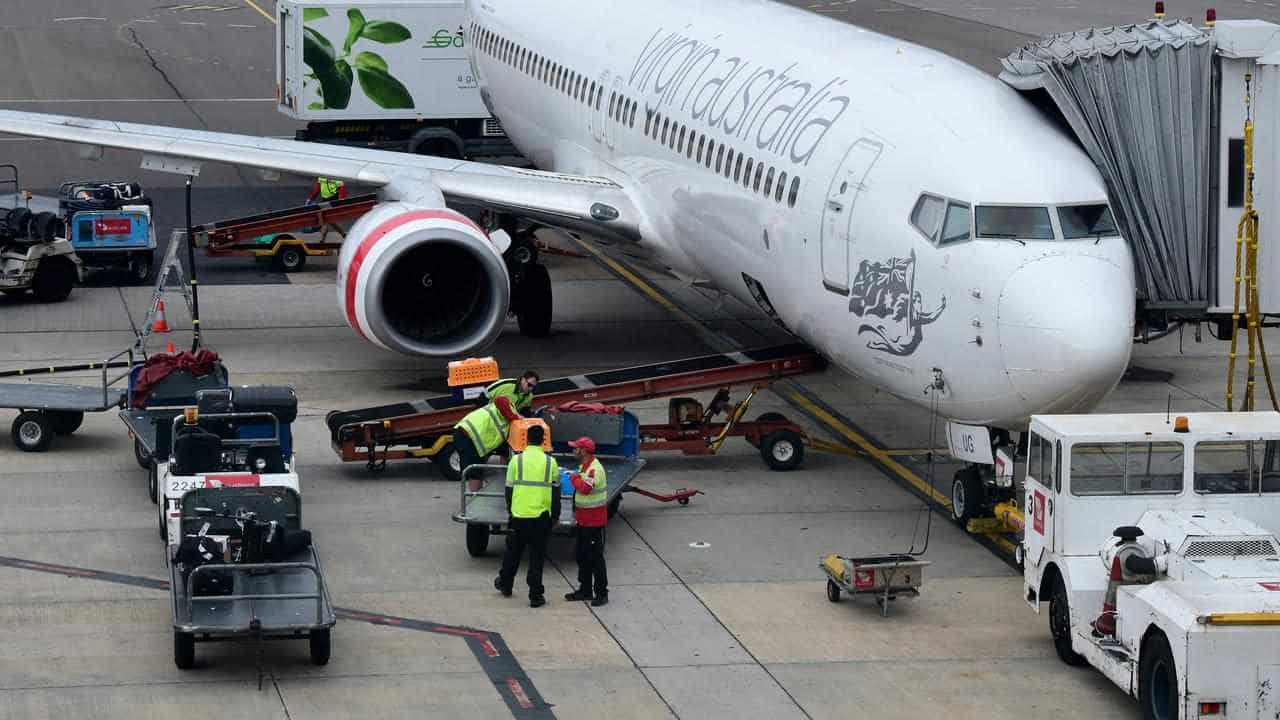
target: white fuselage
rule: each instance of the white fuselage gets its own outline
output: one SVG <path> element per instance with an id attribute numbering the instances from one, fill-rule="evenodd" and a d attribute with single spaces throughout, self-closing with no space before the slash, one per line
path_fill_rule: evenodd
<path id="1" fill-rule="evenodd" d="M 915 403 L 929 402 L 923 392 L 939 372 L 945 382 L 938 408 L 944 416 L 971 423 L 1021 429 L 1032 412 L 1087 411 L 1119 381 L 1131 349 L 1134 287 L 1130 250 L 1117 234 L 1064 241 L 1055 205 L 1107 202 L 1103 181 L 1083 151 L 1012 89 L 949 56 L 765 0 L 650 1 L 646 3 L 476 0 L 470 3 L 472 59 L 487 102 L 520 150 L 544 170 L 606 176 L 633 190 L 642 203 L 645 241 L 622 251 L 718 286 L 746 304 L 757 306 L 844 369 Z M 941 246 L 912 225 L 913 209 L 923 192 L 969 204 L 1046 206 L 1058 239 L 976 238 Z"/>

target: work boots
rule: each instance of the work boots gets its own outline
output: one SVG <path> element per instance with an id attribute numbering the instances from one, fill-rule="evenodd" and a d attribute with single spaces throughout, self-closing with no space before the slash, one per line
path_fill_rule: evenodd
<path id="1" fill-rule="evenodd" d="M 569 593 L 566 593 L 564 597 L 566 601 L 591 601 L 593 596 L 591 592 L 585 592 L 579 589 Z"/>

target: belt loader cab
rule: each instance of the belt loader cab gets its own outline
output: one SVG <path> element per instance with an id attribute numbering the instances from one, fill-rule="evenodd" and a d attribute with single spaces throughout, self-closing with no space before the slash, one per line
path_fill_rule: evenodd
<path id="1" fill-rule="evenodd" d="M 1280 628 L 1280 542 L 1274 533 L 1280 524 L 1280 413 L 1193 413 L 1173 419 L 1162 414 L 1032 416 L 1025 483 L 1024 596 L 1037 613 L 1048 602 L 1048 623 L 1058 656 L 1070 665 L 1091 664 L 1142 704 L 1144 718 L 1276 717 L 1280 706 Z"/>
<path id="2" fill-rule="evenodd" d="M 181 541 L 184 496 L 193 491 L 222 487 L 285 487 L 299 492 L 300 486 L 293 449 L 291 423 L 296 419 L 297 401 L 292 388 L 269 386 L 240 387 L 197 392 L 197 407 L 188 409 L 172 420 L 171 447 L 166 457 L 158 457 L 152 467 L 159 500 L 158 515 L 160 536 L 172 549 Z"/>

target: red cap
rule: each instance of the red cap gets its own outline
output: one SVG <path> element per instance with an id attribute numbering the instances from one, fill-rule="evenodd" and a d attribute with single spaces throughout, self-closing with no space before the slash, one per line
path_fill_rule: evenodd
<path id="1" fill-rule="evenodd" d="M 596 446 L 593 440 L 590 437 L 584 436 L 568 443 L 569 447 L 576 448 L 581 448 L 593 453 L 596 451 Z"/>

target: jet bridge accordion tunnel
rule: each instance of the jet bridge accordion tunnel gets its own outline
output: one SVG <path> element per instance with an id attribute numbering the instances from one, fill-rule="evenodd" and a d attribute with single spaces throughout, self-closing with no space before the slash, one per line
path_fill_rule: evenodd
<path id="1" fill-rule="evenodd" d="M 1061 122 L 1090 156 L 1105 179 L 1117 224 L 1134 251 L 1139 339 L 1153 339 L 1175 329 L 1182 322 L 1215 321 L 1229 334 L 1236 290 L 1237 226 L 1246 208 L 1245 126 L 1250 110 L 1254 124 L 1254 207 L 1260 215 L 1257 273 L 1259 280 L 1280 277 L 1280 217 L 1270 213 L 1280 202 L 1280 25 L 1257 20 L 1221 21 L 1202 28 L 1186 20 L 1169 19 L 1049 35 L 1004 57 L 1000 78 Z M 1280 315 L 1280 283 L 1259 282 L 1257 304 L 1260 315 Z"/>

